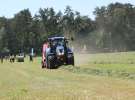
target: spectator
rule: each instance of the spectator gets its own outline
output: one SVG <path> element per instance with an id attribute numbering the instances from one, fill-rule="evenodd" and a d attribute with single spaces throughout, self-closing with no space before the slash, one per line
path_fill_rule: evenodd
<path id="1" fill-rule="evenodd" d="M 33 62 L 33 56 L 30 52 L 29 58 L 31 59 L 29 60 Z"/>
<path id="2" fill-rule="evenodd" d="M 3 54 L 0 55 L 1 63 L 3 63 L 3 58 L 4 60 Z"/>

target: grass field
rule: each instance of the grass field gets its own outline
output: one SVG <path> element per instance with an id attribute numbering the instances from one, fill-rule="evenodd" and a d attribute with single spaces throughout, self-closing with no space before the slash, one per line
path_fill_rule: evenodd
<path id="1" fill-rule="evenodd" d="M 0 64 L 0 100 L 134 100 L 135 96 L 135 52 L 130 52 L 126 53 L 122 52 L 124 53 L 115 53 L 93 54 L 75 54 L 75 62 L 76 66 L 75 67 L 71 66 L 61 66 L 60 68 L 51 70 L 47 69 L 41 69 L 41 59 L 40 57 L 34 58 L 34 62 L 30 62 L 26 57 L 25 62 L 26 63 L 10 63 L 6 61 L 5 60 L 3 64 Z"/>

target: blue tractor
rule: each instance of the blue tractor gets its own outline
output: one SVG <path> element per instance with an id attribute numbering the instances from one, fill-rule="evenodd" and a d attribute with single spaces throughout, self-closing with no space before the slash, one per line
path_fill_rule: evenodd
<path id="1" fill-rule="evenodd" d="M 47 67 L 45 68 L 51 69 L 59 67 L 57 66 L 66 65 L 73 65 L 74 67 L 74 54 L 72 50 L 71 49 L 70 47 L 69 49 L 68 43 L 68 39 L 65 39 L 67 38 L 60 36 L 62 37 L 54 37 L 48 38 L 49 47 L 48 45 L 48 47 L 44 49 L 43 47 L 43 51 L 44 50 L 42 54 L 43 58 L 42 56 L 42 68 Z"/>

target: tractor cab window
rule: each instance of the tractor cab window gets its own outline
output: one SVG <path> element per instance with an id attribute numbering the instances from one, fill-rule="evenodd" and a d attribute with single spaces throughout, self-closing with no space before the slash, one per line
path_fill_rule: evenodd
<path id="1" fill-rule="evenodd" d="M 58 40 L 58 45 L 63 46 L 65 42 L 63 41 L 65 40 Z"/>
<path id="2" fill-rule="evenodd" d="M 65 41 L 62 39 L 57 39 L 53 41 L 52 44 L 54 46 L 60 45 L 61 46 L 65 45 Z"/>
<path id="3" fill-rule="evenodd" d="M 57 45 L 57 41 L 53 40 L 55 41 L 52 41 L 52 45 L 55 46 Z"/>

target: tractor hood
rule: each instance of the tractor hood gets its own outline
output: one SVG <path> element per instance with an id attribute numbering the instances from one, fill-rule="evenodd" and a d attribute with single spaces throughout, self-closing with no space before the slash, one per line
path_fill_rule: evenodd
<path id="1" fill-rule="evenodd" d="M 64 55 L 64 51 L 65 53 L 64 48 L 63 46 L 57 46 L 56 49 L 56 55 L 60 56 Z"/>

